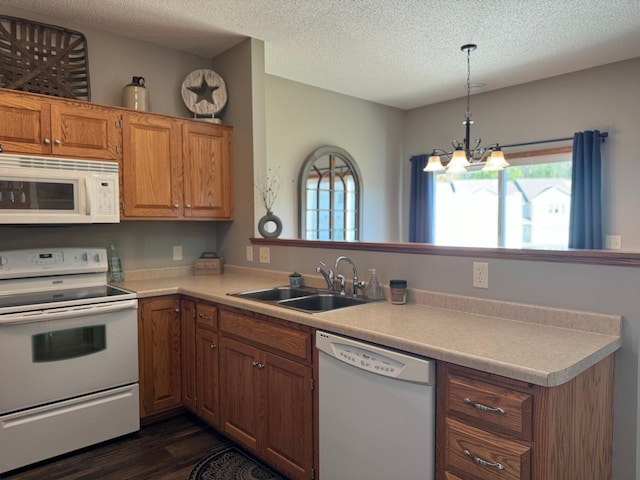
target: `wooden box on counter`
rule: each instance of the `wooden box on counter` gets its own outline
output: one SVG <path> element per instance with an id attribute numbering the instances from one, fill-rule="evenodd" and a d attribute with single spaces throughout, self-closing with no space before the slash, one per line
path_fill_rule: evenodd
<path id="1" fill-rule="evenodd" d="M 224 269 L 224 258 L 198 258 L 194 264 L 194 275 L 219 275 L 223 273 Z"/>

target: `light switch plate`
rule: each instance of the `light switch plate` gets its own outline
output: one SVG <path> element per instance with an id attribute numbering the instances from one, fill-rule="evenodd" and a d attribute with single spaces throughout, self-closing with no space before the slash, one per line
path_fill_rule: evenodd
<path id="1" fill-rule="evenodd" d="M 259 250 L 259 259 L 260 263 L 269 264 L 270 262 L 270 251 L 269 247 L 260 247 Z"/>
<path id="2" fill-rule="evenodd" d="M 183 259 L 183 251 L 182 246 L 173 246 L 173 259 L 174 261 L 178 261 Z"/>

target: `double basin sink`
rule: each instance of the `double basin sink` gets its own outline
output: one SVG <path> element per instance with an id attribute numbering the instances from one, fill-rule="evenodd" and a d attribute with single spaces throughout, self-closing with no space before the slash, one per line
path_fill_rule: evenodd
<path id="1" fill-rule="evenodd" d="M 284 286 L 229 294 L 231 296 L 253 300 L 302 311 L 306 313 L 318 313 L 348 307 L 366 304 L 374 301 L 365 298 L 342 295 L 336 292 L 327 291 L 304 287 L 295 287 Z"/>

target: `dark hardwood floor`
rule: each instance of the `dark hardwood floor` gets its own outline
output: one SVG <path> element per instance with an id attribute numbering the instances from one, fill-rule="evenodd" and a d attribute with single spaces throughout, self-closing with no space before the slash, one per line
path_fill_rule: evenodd
<path id="1" fill-rule="evenodd" d="M 185 414 L 158 422 L 145 427 L 138 432 L 69 454 L 1 475 L 1 479 L 18 480 L 139 480 L 145 479 L 164 480 L 186 480 L 193 467 L 206 456 L 232 444 L 229 440 L 219 434 L 192 416 Z"/>

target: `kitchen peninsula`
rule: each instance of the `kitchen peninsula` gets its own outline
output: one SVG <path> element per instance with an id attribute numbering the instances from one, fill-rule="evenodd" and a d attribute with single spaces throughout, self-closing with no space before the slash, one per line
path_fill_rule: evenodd
<path id="1" fill-rule="evenodd" d="M 146 278 L 144 272 L 131 272 L 125 283 L 119 285 L 137 292 L 143 305 L 146 299 L 169 296 L 206 302 L 205 304 L 217 308 L 218 316 L 244 317 L 254 328 L 273 322 L 278 329 L 289 324 L 297 334 L 319 328 L 438 360 L 437 472 L 443 475 L 464 475 L 467 464 L 454 453 L 456 443 L 476 444 L 481 441 L 487 456 L 497 446 L 497 453 L 518 475 L 512 478 L 553 479 L 553 478 L 591 478 L 582 473 L 598 471 L 606 478 L 611 476 L 612 415 L 613 415 L 613 353 L 620 348 L 621 317 L 412 290 L 408 305 L 392 305 L 387 301 L 312 315 L 226 294 L 287 284 L 287 273 L 226 266 L 224 276 L 191 276 L 188 268 L 182 271 L 169 269 L 159 274 L 161 278 Z M 460 410 L 454 403 L 458 396 L 471 392 L 481 397 L 503 401 L 517 411 L 518 425 L 492 423 Z M 322 280 L 320 278 L 304 277 L 307 284 Z M 223 423 L 213 425 L 226 433 Z M 172 277 L 168 270 L 182 275 Z M 293 471 L 284 472 L 299 479 Z"/>

